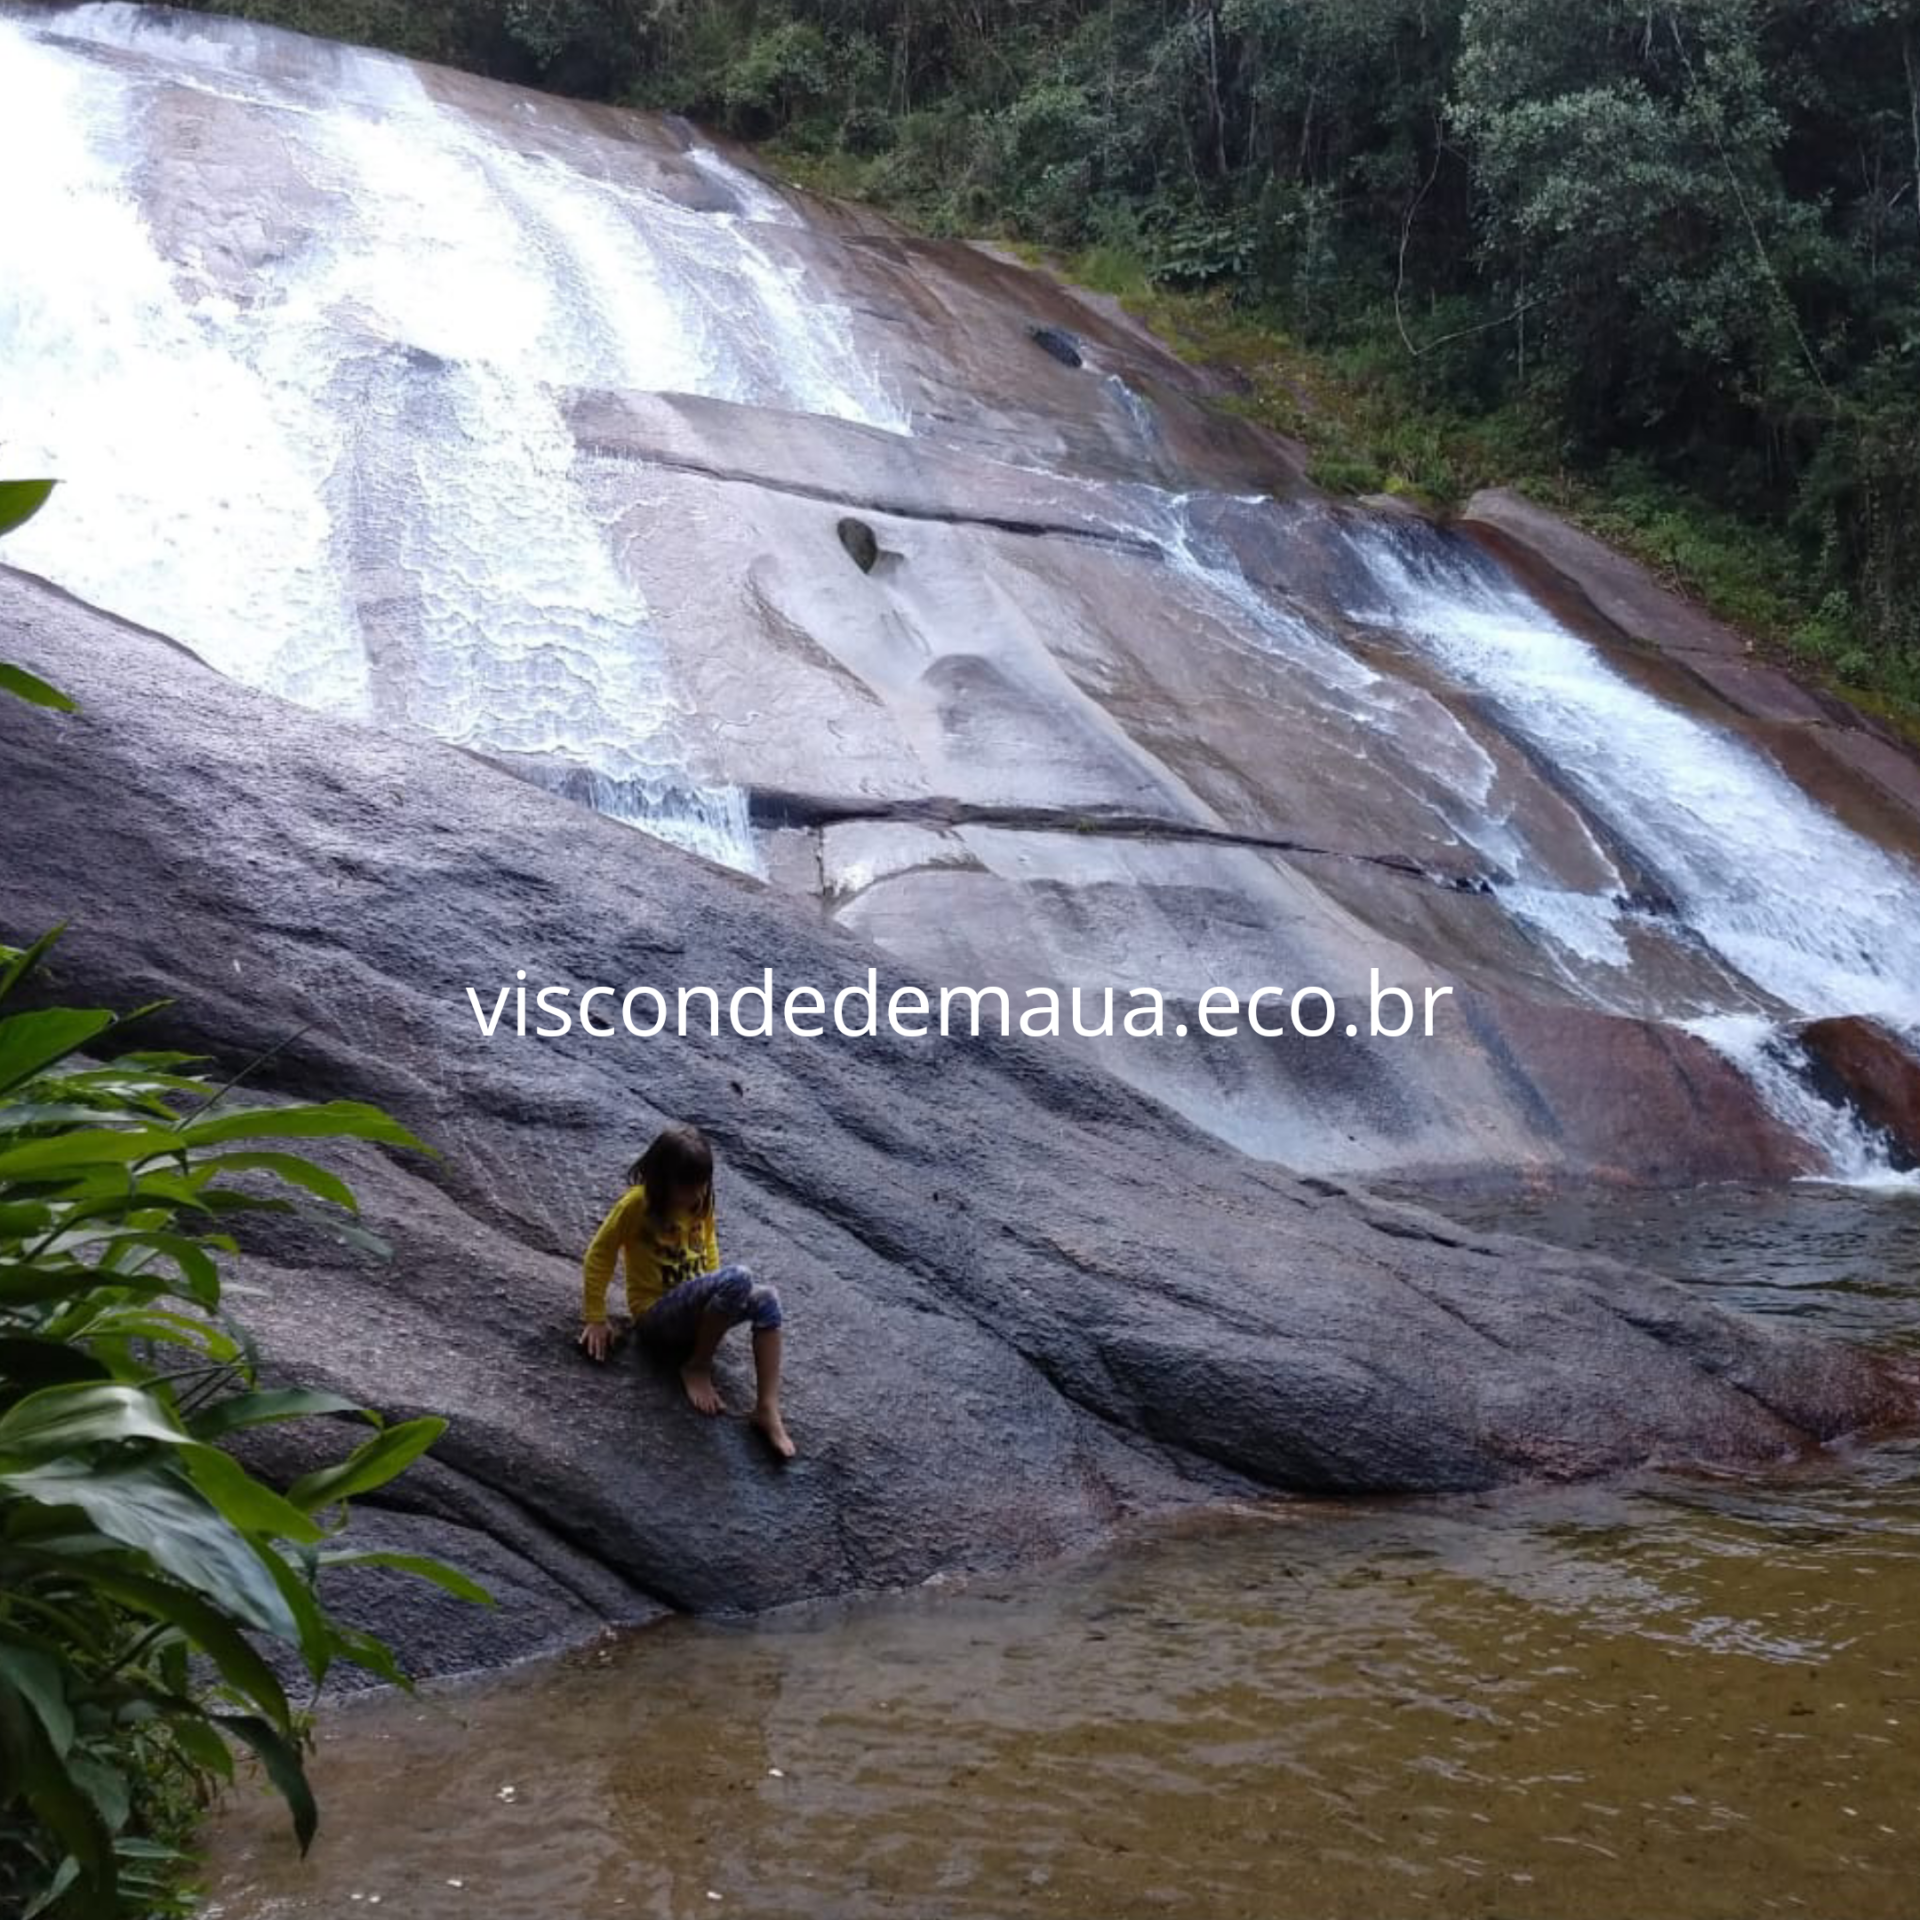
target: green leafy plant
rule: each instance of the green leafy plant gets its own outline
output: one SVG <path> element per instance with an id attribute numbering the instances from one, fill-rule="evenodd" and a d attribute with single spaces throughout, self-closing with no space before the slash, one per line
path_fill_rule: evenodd
<path id="1" fill-rule="evenodd" d="M 56 483 L 50 480 L 17 481 L 0 481 L 0 537 L 10 533 L 33 517 L 48 500 Z M 73 710 L 74 702 L 40 678 L 13 664 L 0 661 L 0 691 L 42 706 L 68 711 Z"/>
<path id="2" fill-rule="evenodd" d="M 252 1753 L 287 1803 L 303 1849 L 318 1817 L 302 1764 L 303 1724 L 279 1671 L 301 1666 L 316 1687 L 342 1659 L 402 1681 L 389 1649 L 331 1616 L 318 1589 L 330 1568 L 396 1566 L 472 1601 L 488 1597 L 461 1573 L 427 1559 L 353 1550 L 342 1540 L 350 1502 L 399 1475 L 445 1428 L 434 1417 L 389 1424 L 333 1394 L 261 1383 L 248 1342 L 221 1314 L 221 1260 L 238 1251 L 229 1229 L 249 1212 L 321 1209 L 348 1224 L 355 1202 L 344 1181 L 286 1144 L 334 1137 L 420 1150 L 421 1142 L 377 1109 L 354 1102 L 250 1106 L 198 1072 L 193 1056 L 124 1047 L 133 1014 L 59 1006 L 7 1012 L 54 942 L 51 934 L 26 950 L 0 949 L 0 1913 L 34 1915 L 152 1914 L 180 1860 L 155 1832 L 173 1806 L 233 1777 L 235 1753 Z M 337 1460 L 278 1491 L 227 1450 L 234 1436 L 266 1423 L 326 1417 L 356 1423 L 362 1435 Z M 272 1641 L 289 1650 L 279 1669 L 260 1650 Z"/>
<path id="3" fill-rule="evenodd" d="M 56 483 L 50 480 L 0 481 L 0 536 L 12 531 L 36 514 L 50 496 Z"/>

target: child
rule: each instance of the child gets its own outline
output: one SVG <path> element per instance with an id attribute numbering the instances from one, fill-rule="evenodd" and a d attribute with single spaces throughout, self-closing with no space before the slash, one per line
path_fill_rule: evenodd
<path id="1" fill-rule="evenodd" d="M 577 1341 L 594 1360 L 605 1360 L 613 1342 L 605 1304 L 616 1259 L 625 1254 L 627 1304 L 637 1337 L 646 1348 L 678 1362 L 687 1397 L 697 1411 L 714 1416 L 725 1410 L 712 1376 L 713 1356 L 729 1327 L 749 1321 L 758 1385 L 751 1421 L 781 1460 L 792 1458 L 796 1450 L 784 1427 L 778 1403 L 782 1346 L 780 1302 L 773 1288 L 756 1283 L 745 1265 L 720 1265 L 714 1216 L 712 1150 L 704 1135 L 689 1125 L 663 1130 L 628 1172 L 629 1189 L 606 1217 L 584 1260 L 584 1325 Z"/>

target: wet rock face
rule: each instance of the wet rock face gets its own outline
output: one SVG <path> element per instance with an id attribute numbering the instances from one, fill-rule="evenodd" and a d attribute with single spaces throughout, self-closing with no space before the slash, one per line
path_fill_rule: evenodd
<path id="1" fill-rule="evenodd" d="M 1920 1058 L 1916 1058 L 1913 1040 L 1896 1034 L 1880 1023 L 1855 1016 L 1815 1021 L 1801 1029 L 1799 1038 L 1831 1093 L 1851 1104 L 1866 1124 L 1887 1138 L 1895 1165 L 1908 1171 L 1920 1167 Z"/>
<path id="2" fill-rule="evenodd" d="M 1580 756 L 1624 729 L 1597 718 L 1554 752 L 1472 675 L 1545 612 L 1509 600 L 1480 623 L 1480 661 L 1449 665 L 1422 615 L 1475 616 L 1468 542 L 1393 503 L 1337 508 L 1304 484 L 1302 449 L 1218 404 L 1231 376 L 1182 363 L 1111 300 L 1076 292 L 989 247 L 919 239 L 872 212 L 805 194 L 693 126 L 157 8 L 0 11 L 6 66 L 51 102 L 42 207 L 93 206 L 106 259 L 38 305 L 54 318 L 14 385 L 86 401 L 42 410 L 47 470 L 70 471 L 65 435 L 94 432 L 86 494 L 113 533 L 45 515 L 8 552 L 258 686 L 464 745 L 542 786 L 773 876 L 817 914 L 932 976 L 1009 987 L 1160 988 L 1188 1013 L 1208 987 L 1324 989 L 1347 1017 L 1373 979 L 1449 995 L 1431 1043 L 1091 1042 L 1090 1061 L 1232 1144 L 1310 1172 L 1403 1178 L 1772 1179 L 1809 1164 L 1748 1079 L 1685 1029 L 1693 1015 L 1826 1008 L 1827 999 L 1770 995 L 1691 922 L 1659 867 L 1664 835 L 1623 831 Z M 1475 503 L 1550 608 L 1599 619 L 1621 659 L 1671 701 L 1740 729 L 1869 836 L 1920 849 L 1920 766 L 1692 616 L 1668 622 L 1670 659 L 1635 641 L 1667 617 L 1657 586 L 1523 502 Z M 74 357 L 100 289 L 125 281 L 109 349 Z M 165 431 L 121 437 L 112 425 L 182 391 L 195 400 Z M 1639 786 L 1670 786 L 1696 741 Z M 183 485 L 175 446 L 209 462 Z"/>
<path id="3" fill-rule="evenodd" d="M 1364 1002 L 1372 977 L 1453 990 L 1433 1043 L 1112 1042 L 1087 1049 L 1109 1071 L 1244 1149 L 1312 1170 L 1480 1177 L 1493 1167 L 1667 1181 L 1788 1176 L 1808 1163 L 1735 1070 L 1690 1035 L 1657 1024 L 1666 1001 L 1726 991 L 1698 948 L 1641 916 L 1634 974 L 1608 973 L 1613 1008 L 1584 1006 L 1560 955 L 1506 910 L 1493 879 L 1578 891 L 1612 889 L 1620 875 L 1578 807 L 1484 715 L 1406 655 L 1364 666 L 1288 612 L 1291 594 L 1334 604 L 1365 586 L 1328 508 L 1209 496 L 1190 524 L 1167 502 L 841 421 L 798 418 L 682 396 L 581 394 L 570 408 L 583 484 L 647 599 L 720 778 L 746 788 L 755 820 L 814 841 L 806 858 L 767 857 L 769 871 L 815 895 L 837 920 L 935 977 L 1009 988 L 1155 985 L 1190 1009 L 1209 985 L 1323 987 L 1344 1007 Z M 860 824 L 915 838 L 916 852 L 878 863 L 840 858 L 834 845 Z M 1462 782 L 1489 814 L 1525 824 L 1494 852 L 1460 834 Z M 1231 596 L 1236 581 L 1272 591 L 1272 609 Z M 1220 557 L 1201 565 L 1181 550 L 1189 536 Z"/>
<path id="4" fill-rule="evenodd" d="M 367 1520 L 382 1541 L 450 1553 L 495 1583 L 510 1605 L 493 1616 L 362 1593 L 427 1671 L 487 1662 L 663 1605 L 729 1611 L 1035 1559 L 1102 1537 L 1123 1517 L 1263 1487 L 1347 1492 L 1468 1488 L 1666 1460 L 1753 1461 L 1902 1411 L 1909 1392 L 1880 1362 L 1776 1328 L 1724 1316 L 1662 1280 L 1450 1223 L 1245 1159 L 1056 1046 L 995 1041 L 480 1038 L 467 997 L 513 980 L 729 986 L 775 976 L 828 986 L 906 970 L 801 900 L 669 849 L 451 749 L 332 721 L 246 690 L 23 575 L 0 572 L 0 655 L 54 678 L 80 701 L 76 718 L 0 702 L 2 937 L 14 942 L 62 918 L 61 994 L 86 1005 L 172 999 L 151 1040 L 264 1062 L 261 1093 L 377 1100 L 443 1151 L 439 1161 L 360 1150 L 348 1169 L 392 1263 L 269 1222 L 250 1247 L 242 1305 L 272 1364 L 395 1411 L 436 1410 L 454 1423 L 436 1463 Z M 739 1422 L 704 1423 L 629 1355 L 601 1371 L 574 1352 L 579 1254 L 637 1146 L 670 1116 L 702 1124 L 719 1146 L 721 1243 L 780 1284 L 789 1313 L 789 1416 L 805 1454 L 783 1473 L 760 1457 Z M 917 850 L 872 833 L 844 858 L 890 868 Z M 264 1442 L 288 1471 L 301 1461 L 297 1430 Z M 738 1352 L 724 1369 L 736 1405 L 745 1389 Z"/>

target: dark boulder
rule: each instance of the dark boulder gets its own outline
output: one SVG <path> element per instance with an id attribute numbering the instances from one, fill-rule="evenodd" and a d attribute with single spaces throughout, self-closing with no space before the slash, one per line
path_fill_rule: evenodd
<path id="1" fill-rule="evenodd" d="M 1029 336 L 1050 356 L 1072 369 L 1084 366 L 1084 356 L 1077 338 L 1070 331 L 1058 326 L 1038 324 L 1029 327 Z"/>
<path id="2" fill-rule="evenodd" d="M 871 573 L 879 556 L 877 536 L 869 523 L 854 516 L 844 516 L 836 523 L 836 534 L 842 546 L 862 573 Z"/>
<path id="3" fill-rule="evenodd" d="M 21 575 L 0 572 L 0 654 L 53 678 L 81 702 L 74 718 L 0 701 L 0 936 L 15 941 L 63 918 L 59 992 L 87 1005 L 170 999 L 151 1036 L 241 1061 L 277 1046 L 253 1077 L 261 1093 L 374 1099 L 439 1147 L 439 1160 L 362 1150 L 349 1168 L 390 1264 L 306 1230 L 254 1241 L 235 1298 L 274 1365 L 401 1413 L 434 1409 L 453 1423 L 433 1465 L 366 1518 L 382 1539 L 452 1550 L 498 1584 L 513 1606 L 498 1617 L 363 1598 L 429 1671 L 488 1661 L 662 1606 L 739 1610 L 1052 1555 L 1108 1534 L 1124 1517 L 1260 1487 L 1348 1493 L 1461 1489 L 1689 1459 L 1748 1464 L 1906 1412 L 1910 1385 L 1881 1362 L 1793 1331 L 1728 1316 L 1664 1280 L 1450 1223 L 1241 1157 L 1053 1045 L 990 1040 L 482 1038 L 467 997 L 529 982 L 742 986 L 761 977 L 834 989 L 891 964 L 802 901 L 668 848 L 449 748 L 335 722 L 228 683 L 164 643 Z M 789 1308 L 793 1467 L 773 1468 L 740 1422 L 703 1423 L 631 1358 L 598 1370 L 574 1351 L 578 1254 L 636 1146 L 669 1115 L 707 1127 L 720 1148 L 722 1246 L 779 1281 Z M 297 1465 L 298 1432 L 272 1440 Z"/>

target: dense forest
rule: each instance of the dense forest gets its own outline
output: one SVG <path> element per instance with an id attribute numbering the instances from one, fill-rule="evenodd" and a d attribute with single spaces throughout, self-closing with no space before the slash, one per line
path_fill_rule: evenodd
<path id="1" fill-rule="evenodd" d="M 1920 33 L 1917 0 L 1161 0 L 280 0 L 222 8 L 442 59 L 559 90 L 678 110 L 766 144 L 790 167 L 942 232 L 997 233 L 1087 257 L 1139 287 L 1210 302 L 1333 368 L 1374 435 L 1328 465 L 1336 483 L 1400 479 L 1441 498 L 1462 484 L 1553 475 L 1744 617 L 1813 654 L 1843 679 L 1920 697 Z"/>

